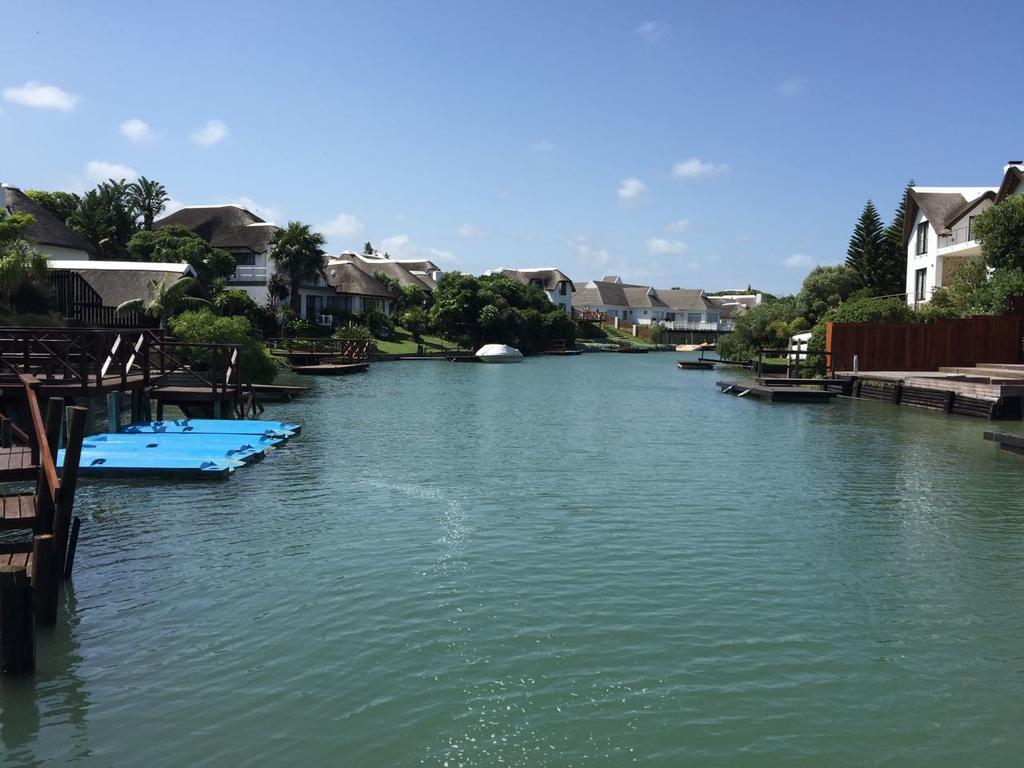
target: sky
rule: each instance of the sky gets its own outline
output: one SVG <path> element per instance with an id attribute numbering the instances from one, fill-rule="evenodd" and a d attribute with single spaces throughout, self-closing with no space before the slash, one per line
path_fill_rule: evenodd
<path id="1" fill-rule="evenodd" d="M 5 7 L 0 78 L 0 180 L 25 188 L 83 190 L 108 177 L 146 176 L 164 183 L 175 205 L 237 203 L 278 224 L 299 219 L 326 234 L 330 253 L 359 249 L 366 240 L 397 258 L 429 258 L 445 269 L 478 273 L 490 268 L 556 266 L 580 284 L 612 272 L 633 283 L 718 290 L 753 287 L 779 294 L 795 292 L 811 266 L 841 262 L 856 219 L 869 198 L 889 220 L 909 178 L 930 186 L 997 186 L 1006 161 L 1024 158 L 1024 102 L 1018 97 L 1024 50 L 1020 42 L 1024 3 L 754 2 L 440 2 L 217 2 L 160 4 L 38 1 Z"/>

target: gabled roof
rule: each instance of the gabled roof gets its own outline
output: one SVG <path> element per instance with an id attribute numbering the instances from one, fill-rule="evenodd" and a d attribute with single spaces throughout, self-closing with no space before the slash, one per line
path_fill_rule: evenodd
<path id="1" fill-rule="evenodd" d="M 998 203 L 1007 197 L 1013 194 L 1020 183 L 1024 181 L 1024 168 L 1016 164 L 1012 164 L 1007 167 L 1001 184 L 996 195 L 995 202 Z"/>
<path id="2" fill-rule="evenodd" d="M 25 230 L 25 238 L 34 243 L 83 251 L 87 254 L 94 255 L 93 247 L 88 241 L 27 195 L 16 187 L 4 185 L 0 190 L 0 203 L 9 213 L 28 214 L 33 217 L 33 223 Z"/>
<path id="3" fill-rule="evenodd" d="M 486 274 L 500 273 L 519 280 L 525 284 L 529 284 L 536 280 L 540 280 L 544 290 L 549 291 L 556 291 L 560 282 L 567 282 L 571 291 L 575 292 L 576 288 L 571 279 L 557 268 L 550 267 L 509 269 L 503 267 L 496 270 L 490 271 Z"/>
<path id="4" fill-rule="evenodd" d="M 909 243 L 919 209 L 936 232 L 941 233 L 948 229 L 952 218 L 965 207 L 987 193 L 995 190 L 983 187 L 965 187 L 961 188 L 945 187 L 913 187 L 907 192 L 906 211 L 903 235 L 904 247 Z"/>
<path id="5" fill-rule="evenodd" d="M 995 201 L 997 194 L 995 190 L 989 190 L 973 200 L 969 200 L 959 209 L 952 214 L 947 222 L 947 227 L 950 228 L 955 224 L 977 208 L 978 205 L 987 200 Z"/>
<path id="6" fill-rule="evenodd" d="M 660 299 L 671 309 L 681 311 L 704 311 L 714 306 L 705 298 L 703 289 L 658 289 L 657 293 Z"/>
<path id="7" fill-rule="evenodd" d="M 325 271 L 328 284 L 335 289 L 337 293 L 382 298 L 396 298 L 395 294 L 352 261 L 348 259 L 327 259 Z"/>
<path id="8" fill-rule="evenodd" d="M 602 277 L 600 282 L 617 283 L 622 283 L 621 277 L 617 275 L 613 274 L 609 274 Z"/>
<path id="9" fill-rule="evenodd" d="M 430 293 L 435 288 L 433 281 L 428 282 L 413 273 L 404 265 L 398 262 L 381 257 L 373 257 L 362 254 L 357 254 L 349 252 L 345 252 L 340 255 L 339 259 L 353 262 L 360 269 L 372 276 L 374 272 L 380 272 L 398 281 L 401 286 L 413 285 Z"/>
<path id="10" fill-rule="evenodd" d="M 658 297 L 658 293 L 650 286 L 632 285 L 619 282 L 591 281 L 581 289 L 577 289 L 572 298 L 572 305 L 577 306 L 598 306 L 654 308 L 664 309 L 668 306 Z"/>
<path id="11" fill-rule="evenodd" d="M 659 296 L 657 291 L 652 286 L 644 286 L 623 284 L 621 287 L 627 299 L 629 307 L 656 308 L 665 309 L 669 307 Z"/>
<path id="12" fill-rule="evenodd" d="M 51 260 L 48 264 L 51 271 L 63 270 L 78 273 L 101 297 L 103 305 L 115 307 L 126 301 L 147 297 L 150 293 L 150 283 L 155 282 L 173 282 L 187 275 L 195 275 L 193 268 L 188 263 L 169 263 L 114 261 L 81 261 Z"/>
<path id="13" fill-rule="evenodd" d="M 262 253 L 268 251 L 279 227 L 262 219 L 241 206 L 233 205 L 221 205 L 217 206 L 187 206 L 155 222 L 155 228 L 171 225 L 184 226 L 215 247 L 230 250 L 250 250 L 257 253 Z"/>

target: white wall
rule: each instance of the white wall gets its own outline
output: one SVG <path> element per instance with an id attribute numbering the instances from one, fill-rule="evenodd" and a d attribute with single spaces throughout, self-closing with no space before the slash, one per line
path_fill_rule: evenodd
<path id="1" fill-rule="evenodd" d="M 35 243 L 35 248 L 49 260 L 61 261 L 76 260 L 89 260 L 90 256 L 88 252 L 81 250 L 46 244 Z"/>
<path id="2" fill-rule="evenodd" d="M 906 283 L 907 303 L 912 307 L 915 303 L 915 276 L 918 269 L 924 268 L 928 269 L 924 293 L 922 300 L 926 302 L 935 286 L 936 268 L 937 233 L 930 223 L 928 227 L 927 250 L 923 255 L 917 255 L 917 228 L 920 222 L 926 221 L 924 213 L 918 208 L 913 224 L 909 241 L 907 245 L 907 270 Z"/>

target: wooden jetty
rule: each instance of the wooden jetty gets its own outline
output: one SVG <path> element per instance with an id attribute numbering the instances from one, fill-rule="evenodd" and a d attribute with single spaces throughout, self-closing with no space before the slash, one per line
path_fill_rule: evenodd
<path id="1" fill-rule="evenodd" d="M 645 354 L 649 352 L 649 349 L 637 346 L 619 346 L 615 351 L 619 353 L 636 354 Z"/>
<path id="2" fill-rule="evenodd" d="M 79 406 L 65 409 L 63 399 L 53 398 L 48 401 L 45 422 L 41 414 L 38 398 L 39 383 L 33 376 L 21 375 L 20 380 L 31 427 L 24 432 L 7 423 L 0 430 L 3 436 L 25 443 L 19 446 L 6 444 L 1 447 L 10 457 L 18 453 L 15 449 L 28 448 L 37 484 L 33 493 L 6 493 L 0 497 L 0 529 L 24 533 L 24 538 L 5 541 L 0 547 L 0 671 L 7 673 L 33 672 L 36 662 L 35 625 L 53 625 L 57 619 L 60 584 L 71 577 L 80 520 L 72 517 L 81 450 L 88 410 Z M 53 451 L 66 424 L 67 434 L 64 465 L 58 474 Z M 22 481 L 25 467 L 19 465 L 0 469 L 0 482 Z"/>
<path id="3" fill-rule="evenodd" d="M 838 392 L 799 386 L 769 386 L 752 382 L 720 381 L 716 383 L 721 392 L 735 395 L 741 397 L 750 397 L 771 402 L 825 403 L 830 401 L 837 396 Z"/>
<path id="4" fill-rule="evenodd" d="M 995 442 L 1001 450 L 1013 453 L 1020 455 L 1024 455 L 1024 434 L 1003 432 L 999 431 L 986 431 L 984 434 L 984 439 L 990 441 Z"/>
<path id="5" fill-rule="evenodd" d="M 681 360 L 677 361 L 677 366 L 679 369 L 690 370 L 712 370 L 715 366 L 715 361 L 700 359 L 698 360 Z"/>
<path id="6" fill-rule="evenodd" d="M 302 375 L 310 375 L 333 376 L 346 375 L 368 371 L 369 364 L 365 362 L 359 363 L 346 363 L 324 362 L 317 364 L 292 366 L 291 370 L 295 373 Z"/>

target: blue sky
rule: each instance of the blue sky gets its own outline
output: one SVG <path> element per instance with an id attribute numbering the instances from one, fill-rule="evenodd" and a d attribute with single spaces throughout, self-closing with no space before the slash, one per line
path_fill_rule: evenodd
<path id="1" fill-rule="evenodd" d="M 801 3 L 517 2 L 230 3 L 21 3 L 5 9 L 0 108 L 0 179 L 27 188 L 72 189 L 90 186 L 105 175 L 138 173 L 162 181 L 178 204 L 242 202 L 279 223 L 296 218 L 325 230 L 332 254 L 370 240 L 398 256 L 432 258 L 446 268 L 476 272 L 499 266 L 559 266 L 579 282 L 613 271 L 629 282 L 716 289 L 753 285 L 775 292 L 794 292 L 811 264 L 841 262 L 856 217 L 869 197 L 888 219 L 908 178 L 930 185 L 996 185 L 1006 159 L 1024 159 L 1019 82 L 1024 63 L 1020 35 L 1024 4 Z"/>

